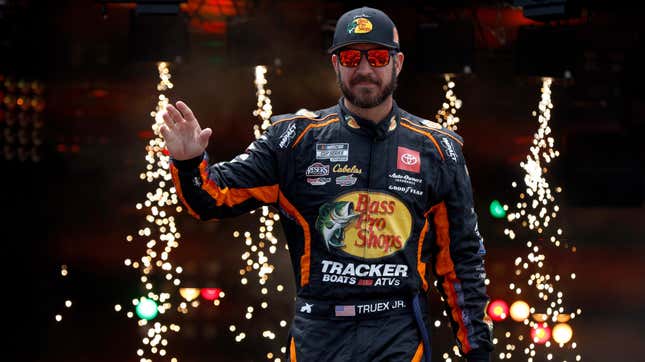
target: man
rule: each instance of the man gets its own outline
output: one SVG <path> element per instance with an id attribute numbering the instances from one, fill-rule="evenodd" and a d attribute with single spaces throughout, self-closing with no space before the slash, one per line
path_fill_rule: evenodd
<path id="1" fill-rule="evenodd" d="M 461 150 L 462 140 L 458 135 L 400 109 L 392 97 L 404 60 L 395 26 L 389 17 L 379 10 L 363 7 L 345 13 L 338 21 L 330 54 L 343 97 L 336 106 L 314 112 L 316 116 L 284 115 L 273 117 L 271 127 L 241 155 L 230 162 L 209 164 L 205 151 L 212 130 L 201 128 L 191 110 L 182 102 L 168 108 L 161 130 L 173 159 L 171 168 L 176 189 L 190 214 L 202 220 L 240 215 L 265 204 L 275 205 L 281 213 L 297 287 L 296 307 L 289 344 L 289 361 L 430 361 L 428 294 L 431 284 L 430 271 L 436 275 L 460 349 L 469 361 L 488 361 L 492 349 L 490 324 L 485 321 L 486 296 L 483 242 L 478 232 L 469 177 Z"/>

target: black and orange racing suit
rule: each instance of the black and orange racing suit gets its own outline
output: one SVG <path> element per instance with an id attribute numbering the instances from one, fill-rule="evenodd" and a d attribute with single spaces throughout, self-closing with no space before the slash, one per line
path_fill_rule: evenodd
<path id="1" fill-rule="evenodd" d="M 291 258 L 297 289 L 295 317 L 290 329 L 289 354 L 290 361 L 404 361 L 429 359 L 427 294 L 431 285 L 430 270 L 436 276 L 438 289 L 442 294 L 458 345 L 469 361 L 488 361 L 492 349 L 490 324 L 485 314 L 488 299 L 485 286 L 484 249 L 473 204 L 471 185 L 462 150 L 462 139 L 454 133 L 394 106 L 389 116 L 377 124 L 355 117 L 342 105 L 342 98 L 338 105 L 314 112 L 315 116 L 283 115 L 272 117 L 272 124 L 263 135 L 232 161 L 210 164 L 206 155 L 183 161 L 173 160 L 171 169 L 176 190 L 191 215 L 203 220 L 236 216 L 266 204 L 275 206 L 280 212 Z"/>

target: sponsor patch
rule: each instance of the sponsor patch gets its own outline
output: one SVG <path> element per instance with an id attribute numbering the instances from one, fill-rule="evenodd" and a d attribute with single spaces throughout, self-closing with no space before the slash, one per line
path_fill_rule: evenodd
<path id="1" fill-rule="evenodd" d="M 402 183 L 410 185 L 415 185 L 423 182 L 423 180 L 419 178 L 415 178 L 410 176 L 406 174 L 402 174 L 392 173 L 391 174 L 387 176 L 394 181 L 398 183 Z"/>
<path id="2" fill-rule="evenodd" d="M 421 123 L 427 127 L 435 129 L 441 129 L 442 127 L 441 125 L 435 122 L 425 119 L 421 119 Z"/>
<path id="3" fill-rule="evenodd" d="M 331 144 L 316 144 L 316 160 L 329 160 L 332 162 L 347 162 L 349 153 L 349 143 L 335 143 Z"/>
<path id="4" fill-rule="evenodd" d="M 412 231 L 412 218 L 409 210 L 402 201 L 395 197 L 386 193 L 361 191 L 346 193 L 320 207 L 315 226 L 320 233 L 329 251 L 339 250 L 349 255 L 365 259 L 378 259 L 392 254 L 404 249 Z"/>
<path id="5" fill-rule="evenodd" d="M 331 180 L 331 178 L 325 177 L 319 177 L 315 178 L 307 178 L 306 182 L 307 181 L 310 184 L 314 186 L 319 186 L 324 185 L 330 182 Z"/>
<path id="6" fill-rule="evenodd" d="M 346 123 L 347 121 L 348 126 L 355 129 L 359 129 L 360 127 L 356 120 L 351 116 L 350 115 L 346 115 L 344 116 Z"/>
<path id="7" fill-rule="evenodd" d="M 388 132 L 389 130 L 390 132 L 396 129 L 397 125 L 396 118 L 397 117 L 393 116 L 390 121 L 390 124 L 388 128 Z"/>
<path id="8" fill-rule="evenodd" d="M 420 156 L 418 151 L 413 150 L 403 147 L 399 146 L 397 152 L 397 169 L 418 173 L 420 173 L 420 165 L 421 161 Z"/>
<path id="9" fill-rule="evenodd" d="M 332 171 L 335 173 L 345 173 L 358 174 L 362 174 L 362 169 L 358 168 L 355 164 L 350 167 L 347 165 L 334 164 Z"/>
<path id="10" fill-rule="evenodd" d="M 407 194 L 413 194 L 418 196 L 422 196 L 423 195 L 423 191 L 415 189 L 415 188 L 411 186 L 407 186 L 389 185 L 388 190 L 399 192 Z"/>
<path id="11" fill-rule="evenodd" d="M 441 141 L 441 142 L 443 145 L 446 152 L 451 159 L 456 162 L 457 160 L 457 156 L 456 152 L 455 152 L 452 144 L 447 138 L 443 138 Z"/>
<path id="12" fill-rule="evenodd" d="M 313 177 L 328 176 L 329 174 L 329 170 L 330 166 L 328 165 L 323 164 L 319 162 L 318 162 L 311 164 L 306 170 L 306 176 L 309 177 Z"/>
<path id="13" fill-rule="evenodd" d="M 357 177 L 352 174 L 348 174 L 348 175 L 339 176 L 335 178 L 335 183 L 340 186 L 351 186 L 355 184 L 358 179 Z"/>
<path id="14" fill-rule="evenodd" d="M 295 123 L 291 123 L 291 124 L 287 129 L 280 137 L 279 147 L 283 149 L 287 147 L 291 142 L 295 136 L 296 130 L 296 125 Z"/>
<path id="15" fill-rule="evenodd" d="M 373 28 L 371 21 L 364 17 L 360 17 L 352 20 L 352 22 L 348 24 L 347 29 L 348 34 L 365 34 L 371 32 Z"/>
<path id="16" fill-rule="evenodd" d="M 351 285 L 370 286 L 397 286 L 401 285 L 401 280 L 408 277 L 408 266 L 404 264 L 384 264 L 380 263 L 372 264 L 365 264 L 345 263 L 337 261 L 322 260 L 322 282 L 327 283 L 334 283 Z"/>

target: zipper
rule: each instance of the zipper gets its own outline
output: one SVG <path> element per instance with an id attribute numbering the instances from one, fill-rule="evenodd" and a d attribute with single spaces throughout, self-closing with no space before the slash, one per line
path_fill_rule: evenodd
<path id="1" fill-rule="evenodd" d="M 372 136 L 370 144 L 370 155 L 369 164 L 368 179 L 367 192 L 368 200 L 372 201 L 372 190 L 376 182 L 373 182 L 373 176 L 377 174 L 375 171 L 375 150 L 378 139 Z M 366 227 L 364 231 L 365 235 L 369 235 L 370 230 L 369 223 L 365 223 Z M 363 256 L 365 259 L 367 249 L 363 247 Z"/>

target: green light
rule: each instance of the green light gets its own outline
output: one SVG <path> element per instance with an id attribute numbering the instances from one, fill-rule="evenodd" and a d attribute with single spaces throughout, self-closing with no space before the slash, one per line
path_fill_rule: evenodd
<path id="1" fill-rule="evenodd" d="M 499 218 L 497 219 L 503 218 L 506 216 L 506 212 L 501 204 L 498 200 L 493 200 L 490 205 L 489 209 L 491 214 L 494 218 Z"/>
<path id="2" fill-rule="evenodd" d="M 141 296 L 140 300 L 135 309 L 138 316 L 142 319 L 151 320 L 155 318 L 158 314 L 157 303 L 150 299 Z"/>

